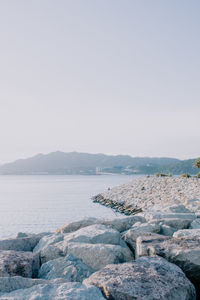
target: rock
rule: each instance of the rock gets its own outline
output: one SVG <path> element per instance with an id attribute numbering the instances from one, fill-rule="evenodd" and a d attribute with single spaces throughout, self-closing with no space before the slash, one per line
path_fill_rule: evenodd
<path id="1" fill-rule="evenodd" d="M 163 257 L 169 261 L 179 266 L 195 286 L 199 294 L 200 280 L 200 243 L 199 239 L 183 238 L 174 238 L 153 234 L 152 236 L 148 235 L 149 236 L 142 236 L 138 237 L 137 242 L 136 251 L 137 257 L 146 255 L 150 256 L 154 255 L 158 255 Z"/>
<path id="2" fill-rule="evenodd" d="M 13 250 L 5 251 L 1 250 L 0 253 L 0 277 L 3 277 L 16 276 L 16 275 L 24 277 L 36 277 L 38 273 L 39 267 L 39 255 L 37 254 L 33 254 L 32 252 L 12 251 Z"/>
<path id="3" fill-rule="evenodd" d="M 190 225 L 190 228 L 193 229 L 200 229 L 200 218 L 199 218 L 197 219 L 196 219 L 193 221 L 192 222 Z"/>
<path id="4" fill-rule="evenodd" d="M 145 218 L 141 216 L 130 216 L 126 217 L 121 217 L 105 220 L 100 220 L 101 224 L 109 226 L 118 231 L 121 232 L 125 231 L 131 228 L 136 222 L 140 222 L 142 223 L 146 222 Z"/>
<path id="5" fill-rule="evenodd" d="M 183 205 L 184 204 L 181 204 L 177 205 L 172 205 L 168 207 L 165 208 L 164 211 L 176 213 L 190 213 L 192 212 Z"/>
<path id="6" fill-rule="evenodd" d="M 91 225 L 96 224 L 98 219 L 96 218 L 87 218 L 77 221 L 71 222 L 67 222 L 64 226 L 59 229 L 57 229 L 57 232 L 60 233 L 68 233 L 73 232 L 81 228 L 83 228 Z"/>
<path id="7" fill-rule="evenodd" d="M 46 236 L 42 237 L 37 245 L 33 250 L 33 252 L 38 252 L 42 250 L 44 248 L 50 245 L 52 245 L 59 242 L 64 240 L 64 235 L 59 233 L 55 233 L 57 234 L 53 234 Z"/>
<path id="8" fill-rule="evenodd" d="M 77 257 L 82 259 L 84 263 L 91 267 L 95 271 L 100 269 L 106 265 L 108 264 L 117 263 L 133 260 L 133 255 L 129 248 L 127 247 L 122 247 L 118 245 L 98 244 L 75 243 L 68 243 L 68 246 L 66 250 L 67 254 L 71 254 Z"/>
<path id="9" fill-rule="evenodd" d="M 90 276 L 94 271 L 80 259 L 75 257 L 72 255 L 68 255 L 68 256 L 49 261 L 41 266 L 38 277 L 40 278 L 47 279 L 65 278 L 68 281 L 72 281 L 81 282 L 86 278 Z"/>
<path id="10" fill-rule="evenodd" d="M 50 260 L 51 260 L 64 256 L 64 254 L 61 248 L 59 248 L 59 242 L 62 242 L 64 239 L 64 235 L 59 233 L 58 233 L 47 236 L 44 236 L 33 250 L 34 253 L 39 253 L 40 255 L 41 264 L 45 263 Z"/>
<path id="11" fill-rule="evenodd" d="M 145 218 L 141 216 L 132 216 L 128 217 L 119 217 L 111 219 L 100 219 L 92 218 L 82 219 L 82 220 L 69 223 L 69 222 L 65 224 L 62 228 L 58 229 L 57 232 L 64 233 L 68 233 L 73 232 L 81 228 L 96 224 L 100 224 L 112 227 L 114 229 L 120 232 L 127 230 L 135 223 L 137 222 L 141 222 L 141 223 L 145 222 Z"/>
<path id="12" fill-rule="evenodd" d="M 102 292 L 106 299 L 119 299 L 128 300 L 132 299 L 149 300 L 155 299 L 160 300 L 195 300 L 195 288 L 187 278 L 180 268 L 175 265 L 168 262 L 164 259 L 160 257 L 143 257 L 132 262 L 114 265 L 109 265 L 97 272 L 92 274 L 90 277 L 84 280 L 84 284 L 91 284 L 96 286 L 101 289 Z"/>
<path id="13" fill-rule="evenodd" d="M 52 283 L 48 283 L 36 285 L 26 289 L 20 289 L 9 293 L 5 293 L 0 296 L 0 299 L 5 300 L 29 300 L 27 299 L 36 300 L 74 300 L 105 300 L 100 290 L 94 286 L 90 286 L 79 283 L 70 282 L 62 283 Z"/>
<path id="14" fill-rule="evenodd" d="M 5 250 L 24 251 L 33 251 L 34 247 L 38 244 L 40 240 L 44 235 L 44 233 L 42 234 L 36 234 L 28 236 L 29 235 L 23 236 L 21 236 L 25 234 L 20 233 L 19 236 L 20 237 L 7 239 L 0 240 L 0 250 Z"/>
<path id="15" fill-rule="evenodd" d="M 160 234 L 167 236 L 173 236 L 174 232 L 178 231 L 177 230 L 177 229 L 167 225 L 163 224 L 164 225 L 160 225 Z"/>
<path id="16" fill-rule="evenodd" d="M 176 231 L 173 235 L 174 238 L 179 238 L 194 239 L 199 239 L 200 242 L 200 228 L 198 229 L 190 229 L 180 230 Z"/>
<path id="17" fill-rule="evenodd" d="M 53 260 L 57 258 L 65 256 L 65 255 L 62 249 L 60 248 L 59 247 L 59 242 L 58 244 L 50 245 L 45 247 L 39 252 L 41 264 L 45 263 L 51 260 Z"/>
<path id="18" fill-rule="evenodd" d="M 132 226 L 129 230 L 122 233 L 122 237 L 125 242 L 131 247 L 131 249 L 135 250 L 136 244 L 136 240 L 138 236 L 143 235 L 147 233 L 159 233 L 160 231 L 160 225 L 155 223 L 136 223 L 136 224 Z"/>
<path id="19" fill-rule="evenodd" d="M 23 289 L 29 288 L 35 285 L 41 284 L 52 283 L 52 284 L 57 283 L 64 283 L 67 281 L 64 279 L 57 279 L 51 280 L 37 279 L 27 278 L 19 276 L 15 276 L 13 277 L 0 277 L 0 295 L 2 295 L 4 293 L 8 293 L 14 291 L 14 290 Z"/>
<path id="20" fill-rule="evenodd" d="M 97 244 L 95 243 L 110 244 L 117 245 L 121 243 L 122 242 L 121 237 L 119 232 L 107 226 L 99 224 L 93 224 L 95 225 L 88 226 L 84 228 L 82 228 L 76 231 L 65 236 L 64 241 L 64 243 L 73 242 L 86 243 Z"/>
<path id="21" fill-rule="evenodd" d="M 194 213 L 164 213 L 156 212 L 152 212 L 150 213 L 146 213 L 145 216 L 146 220 L 151 221 L 157 219 L 163 220 L 164 219 L 186 219 L 192 221 L 197 218 L 196 217 Z"/>

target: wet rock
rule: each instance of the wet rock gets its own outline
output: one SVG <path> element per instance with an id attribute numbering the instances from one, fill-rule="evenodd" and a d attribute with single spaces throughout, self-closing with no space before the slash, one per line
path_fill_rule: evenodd
<path id="1" fill-rule="evenodd" d="M 68 255 L 68 256 L 49 261 L 41 266 L 38 277 L 40 278 L 47 279 L 65 278 L 67 281 L 74 282 L 81 282 L 86 278 L 90 276 L 94 271 L 80 259 L 75 257 L 72 255 Z"/>
<path id="2" fill-rule="evenodd" d="M 32 252 L 12 251 L 13 250 L 5 251 L 1 250 L 0 253 L 0 277 L 19 276 L 32 278 L 30 277 L 36 277 L 38 273 L 39 267 L 39 255 L 37 254 L 33 254 Z"/>
<path id="3" fill-rule="evenodd" d="M 195 289 L 191 282 L 187 278 L 180 268 L 160 257 L 143 257 L 132 262 L 115 265 L 109 265 L 99 271 L 94 273 L 83 282 L 86 284 L 91 284 L 99 287 L 106 298 L 116 300 L 120 299 L 127 300 L 133 299 L 148 300 L 167 300 L 195 300 Z"/>

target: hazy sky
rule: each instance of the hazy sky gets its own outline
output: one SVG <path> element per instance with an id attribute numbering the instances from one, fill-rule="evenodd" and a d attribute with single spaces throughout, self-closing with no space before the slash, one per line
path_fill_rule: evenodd
<path id="1" fill-rule="evenodd" d="M 200 157 L 200 0 L 189 0 L 72 0 L 0 0 L 0 163 L 40 153 L 47 153 L 55 150 L 115 154 L 129 154 L 135 156 L 164 156 L 184 158 Z"/>

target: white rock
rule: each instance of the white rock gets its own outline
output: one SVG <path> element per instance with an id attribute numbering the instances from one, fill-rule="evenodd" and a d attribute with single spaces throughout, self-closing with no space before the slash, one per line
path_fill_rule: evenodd
<path id="1" fill-rule="evenodd" d="M 94 271 L 80 259 L 75 257 L 72 255 L 68 255 L 68 256 L 49 261 L 41 266 L 38 277 L 40 278 L 47 279 L 65 278 L 68 281 L 74 282 L 74 281 L 78 282 L 82 282 L 85 278 L 89 277 Z"/>
<path id="2" fill-rule="evenodd" d="M 34 300 L 90 300 L 105 300 L 105 299 L 99 289 L 94 286 L 84 285 L 80 283 L 67 282 L 67 283 L 54 284 L 50 283 L 42 284 L 37 285 L 30 288 L 17 290 L 9 293 L 5 293 L 2 295 L 0 297 L 1 300 L 29 300 L 27 299 Z"/>
<path id="3" fill-rule="evenodd" d="M 173 237 L 178 238 L 194 239 L 199 239 L 200 241 L 200 228 L 198 229 L 190 229 L 180 230 L 176 231 L 173 235 Z"/>
<path id="4" fill-rule="evenodd" d="M 89 265 L 92 269 L 97 270 L 101 269 L 103 267 L 108 264 L 117 263 L 133 260 L 133 255 L 131 251 L 130 251 L 128 247 L 122 247 L 118 245 L 98 244 L 75 243 L 69 243 L 68 246 L 67 250 L 67 254 L 72 254 L 77 257 L 82 259 L 85 264 Z"/>

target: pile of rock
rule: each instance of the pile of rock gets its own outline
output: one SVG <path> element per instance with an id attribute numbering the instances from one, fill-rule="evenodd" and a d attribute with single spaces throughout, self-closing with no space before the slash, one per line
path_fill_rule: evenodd
<path id="1" fill-rule="evenodd" d="M 132 215 L 141 211 L 145 211 L 162 210 L 165 206 L 167 207 L 174 204 L 181 204 L 190 210 L 200 214 L 200 179 L 196 178 L 168 177 L 159 177 L 152 176 L 148 177 L 140 177 L 133 180 L 117 187 L 112 188 L 105 192 L 97 195 L 93 197 L 93 201 L 102 205 L 104 205 L 126 215 Z"/>
<path id="2" fill-rule="evenodd" d="M 15 238 L 0 241 L 0 300 L 34 300 L 38 299 L 45 300 L 101 300 L 105 299 L 122 300 L 136 299 L 151 300 L 161 299 L 194 300 L 200 284 L 200 222 L 195 214 L 180 206 L 173 206 L 166 212 L 151 212 L 139 216 L 119 217 L 109 220 L 90 218 L 66 224 L 54 233 L 46 233 L 35 235 L 25 235 L 21 234 Z"/>

